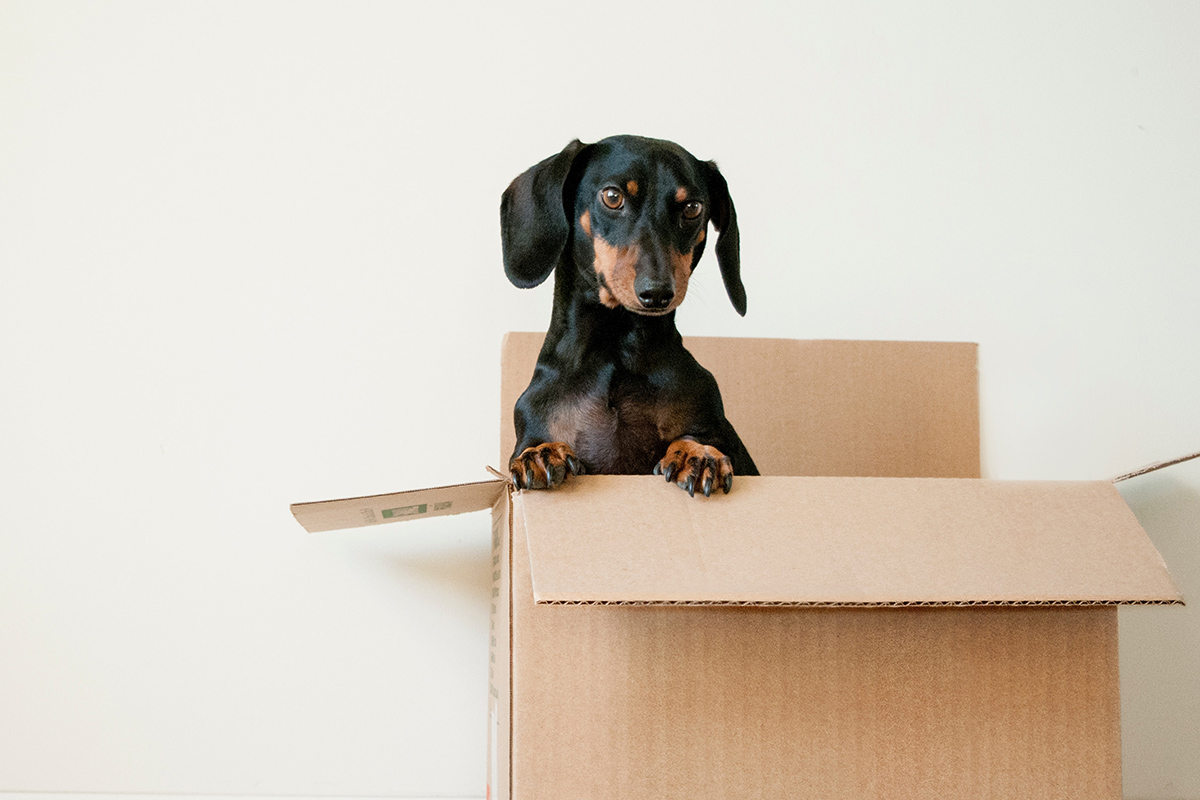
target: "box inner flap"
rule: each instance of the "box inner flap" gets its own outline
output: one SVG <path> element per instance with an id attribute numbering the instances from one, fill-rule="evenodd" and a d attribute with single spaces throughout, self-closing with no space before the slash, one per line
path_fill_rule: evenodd
<path id="1" fill-rule="evenodd" d="M 731 494 L 693 498 L 655 476 L 581 476 L 552 491 L 519 491 L 515 510 L 526 527 L 536 603 L 641 604 L 910 605 L 1179 603 L 1181 599 L 1161 558 L 1114 487 L 1109 482 L 1019 482 L 966 479 L 737 477 Z"/>
<path id="2" fill-rule="evenodd" d="M 977 346 L 971 343 L 808 340 L 702 337 L 684 337 L 684 345 L 719 382 L 724 410 L 763 475 L 979 478 L 980 470 Z M 501 394 L 501 461 L 506 464 L 516 444 L 513 405 L 529 383 L 545 334 L 508 333 L 503 344 Z"/>
<path id="3" fill-rule="evenodd" d="M 327 501 L 293 504 L 290 509 L 298 522 L 310 533 L 437 516 L 443 516 L 490 509 L 506 486 L 506 481 L 494 480 L 406 491 L 395 493 Z"/>

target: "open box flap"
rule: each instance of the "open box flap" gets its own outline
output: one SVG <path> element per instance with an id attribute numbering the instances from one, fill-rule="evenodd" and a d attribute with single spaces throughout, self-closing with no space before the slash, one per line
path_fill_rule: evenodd
<path id="1" fill-rule="evenodd" d="M 507 485 L 506 481 L 497 479 L 484 481 L 354 498 L 293 504 L 290 508 L 297 521 L 310 533 L 357 527 L 389 522 L 465 513 L 490 509 Z"/>
<path id="2" fill-rule="evenodd" d="M 582 476 L 553 491 L 517 492 L 514 507 L 527 532 L 535 602 L 566 604 L 694 604 L 850 606 L 947 605 L 1175 604 L 1183 602 L 1162 559 L 1110 482 L 1017 482 L 964 479 L 737 477 L 731 494 L 696 499 L 653 476 Z"/>

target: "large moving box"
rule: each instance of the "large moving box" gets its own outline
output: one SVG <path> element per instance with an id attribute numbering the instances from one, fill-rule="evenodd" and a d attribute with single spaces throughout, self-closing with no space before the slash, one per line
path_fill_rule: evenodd
<path id="1" fill-rule="evenodd" d="M 726 339 L 687 339 L 687 347 L 718 377 L 729 416 L 764 475 L 736 477 L 731 494 L 692 498 L 655 476 L 582 476 L 553 491 L 514 491 L 502 480 L 292 507 L 297 519 L 314 531 L 491 508 L 494 570 L 490 681 L 489 797 L 509 800 L 868 798 L 1120 798 L 1121 778 L 1116 605 L 1182 603 L 1159 555 L 1111 483 L 980 481 L 976 347 L 970 344 Z M 513 446 L 511 408 L 532 373 L 541 334 L 509 334 L 503 350 L 502 453 L 505 461 Z"/>

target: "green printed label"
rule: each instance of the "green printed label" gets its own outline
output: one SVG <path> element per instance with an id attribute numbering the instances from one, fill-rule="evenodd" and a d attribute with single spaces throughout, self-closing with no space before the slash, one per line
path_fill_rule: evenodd
<path id="1" fill-rule="evenodd" d="M 390 519 L 415 515 L 427 513 L 427 504 L 415 505 L 391 509 L 384 509 L 381 513 L 382 517 L 386 519 Z"/>
<path id="2" fill-rule="evenodd" d="M 442 501 L 444 502 L 439 502 L 434 505 L 434 511 L 440 511 L 448 509 L 452 506 L 452 501 Z"/>

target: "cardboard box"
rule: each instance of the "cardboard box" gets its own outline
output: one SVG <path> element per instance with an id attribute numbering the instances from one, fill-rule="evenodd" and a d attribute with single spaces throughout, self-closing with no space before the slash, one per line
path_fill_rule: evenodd
<path id="1" fill-rule="evenodd" d="M 728 414 L 765 476 L 737 477 L 731 494 L 694 499 L 655 476 L 582 476 L 551 492 L 513 492 L 500 480 L 292 507 L 297 518 L 310 532 L 491 508 L 494 564 L 489 714 L 489 797 L 504 800 L 624 798 L 1120 798 L 1121 780 L 1116 607 L 1120 603 L 1175 604 L 1183 602 L 1160 557 L 1111 483 L 980 481 L 976 347 L 970 344 L 689 339 L 686 346 L 719 378 Z M 502 403 L 502 459 L 513 447 L 511 408 L 532 373 L 541 334 L 511 334 L 504 341 Z"/>

